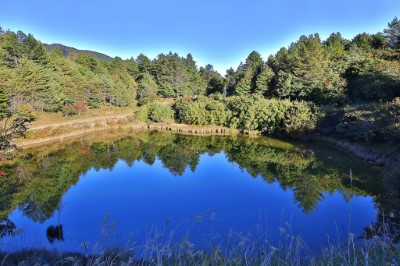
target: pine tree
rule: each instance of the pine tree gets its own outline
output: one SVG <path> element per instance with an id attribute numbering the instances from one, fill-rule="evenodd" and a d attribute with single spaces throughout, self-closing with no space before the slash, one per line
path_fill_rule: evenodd
<path id="1" fill-rule="evenodd" d="M 388 23 L 388 28 L 384 30 L 385 38 L 386 36 L 387 40 L 388 46 L 394 49 L 399 49 L 400 47 L 400 20 L 396 17 L 391 21 L 393 22 Z"/>
<path id="2" fill-rule="evenodd" d="M 157 96 L 158 88 L 158 86 L 150 74 L 146 73 L 144 73 L 142 77 L 139 81 L 138 96 L 138 102 L 141 106 L 142 105 L 149 103 L 155 100 Z"/>
<path id="3" fill-rule="evenodd" d="M 8 104 L 9 98 L 7 93 L 4 89 L 0 88 L 0 120 L 4 119 L 8 114 L 9 112 L 8 108 Z"/>
<path id="4" fill-rule="evenodd" d="M 275 74 L 269 66 L 265 66 L 262 70 L 259 75 L 256 76 L 256 82 L 255 93 L 263 95 L 270 94 L 271 94 L 271 91 L 272 81 L 274 78 Z"/>
<path id="5" fill-rule="evenodd" d="M 18 67 L 19 65 L 19 61 L 22 55 L 23 51 L 22 52 L 22 47 L 18 39 L 18 36 L 14 32 L 8 31 L 3 35 L 3 40 L 0 47 L 0 60 L 4 62 L 7 66 L 12 67 Z"/>

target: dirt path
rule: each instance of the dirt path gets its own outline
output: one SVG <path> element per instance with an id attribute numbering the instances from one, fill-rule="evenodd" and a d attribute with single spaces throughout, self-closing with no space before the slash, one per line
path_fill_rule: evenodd
<path id="1" fill-rule="evenodd" d="M 133 115 L 133 113 L 125 113 L 123 114 L 119 114 L 100 116 L 98 117 L 84 118 L 72 120 L 56 123 L 51 123 L 43 125 L 33 125 L 28 129 L 31 130 L 39 130 L 51 127 L 56 127 L 72 125 L 76 123 L 83 123 L 94 122 L 103 121 L 109 119 L 120 119 L 128 117 Z"/>

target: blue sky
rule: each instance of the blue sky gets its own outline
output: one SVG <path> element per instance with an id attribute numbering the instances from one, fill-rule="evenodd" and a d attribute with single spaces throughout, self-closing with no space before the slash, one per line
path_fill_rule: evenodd
<path id="1" fill-rule="evenodd" d="M 318 32 L 323 39 L 333 32 L 341 32 L 343 36 L 350 39 L 360 32 L 375 33 L 384 29 L 395 16 L 400 17 L 400 0 L 242 0 L 204 0 L 200 1 L 182 0 L 115 0 L 111 1 L 65 0 L 50 1 L 46 0 L 35 1 L 29 0 L 1 0 L 0 9 L 0 26 L 6 29 L 19 30 L 32 34 L 44 43 L 60 43 L 80 49 L 94 50 L 113 56 L 119 56 L 123 58 L 135 57 L 142 52 L 150 57 L 171 51 L 184 55 L 191 52 L 200 67 L 210 62 L 218 71 L 223 72 L 231 66 L 236 67 L 251 51 L 256 50 L 266 59 L 269 54 L 274 54 L 282 46 L 287 46 L 303 34 L 307 35 Z"/>

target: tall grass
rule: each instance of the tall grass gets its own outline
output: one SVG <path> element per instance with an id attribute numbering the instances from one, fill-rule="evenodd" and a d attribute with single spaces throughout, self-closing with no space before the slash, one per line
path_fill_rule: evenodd
<path id="1" fill-rule="evenodd" d="M 168 225 L 160 229 L 154 229 L 148 233 L 144 242 L 140 243 L 128 241 L 124 247 L 109 247 L 113 240 L 111 234 L 107 229 L 112 231 L 113 224 L 104 226 L 107 230 L 103 230 L 103 242 L 90 248 L 83 242 L 82 247 L 82 252 L 70 253 L 40 249 L 31 249 L 8 253 L 0 253 L 0 265 L 280 265 L 391 265 L 400 265 L 400 252 L 399 245 L 392 242 L 398 235 L 389 234 L 388 230 L 383 234 L 361 239 L 350 233 L 344 242 L 337 241 L 331 242 L 328 238 L 327 243 L 323 243 L 318 247 L 312 247 L 302 240 L 300 236 L 293 235 L 290 231 L 290 225 L 284 226 L 278 229 L 279 237 L 278 241 L 269 241 L 268 232 L 261 227 L 255 235 L 239 233 L 232 230 L 225 233 L 217 229 L 212 232 L 206 232 L 201 236 L 207 245 L 198 249 L 192 240 L 191 230 L 191 226 L 183 223 L 172 229 L 168 229 Z M 188 228 L 185 234 L 177 239 L 176 232 L 182 227 Z"/>

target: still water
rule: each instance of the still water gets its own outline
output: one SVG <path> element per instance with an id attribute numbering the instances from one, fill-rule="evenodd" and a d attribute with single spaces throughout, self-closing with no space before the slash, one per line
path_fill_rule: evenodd
<path id="1" fill-rule="evenodd" d="M 136 132 L 125 136 L 94 136 L 65 144 L 61 143 L 22 151 L 19 161 L 1 167 L 0 206 L 0 218 L 2 225 L 0 243 L 2 250 L 10 251 L 25 248 L 46 248 L 67 251 L 93 252 L 117 246 L 123 247 L 133 243 L 140 244 L 155 236 L 156 232 L 164 234 L 163 239 L 179 240 L 186 237 L 199 248 L 207 247 L 214 235 L 223 236 L 233 232 L 246 234 L 250 237 L 261 238 L 272 243 L 287 235 L 298 236 L 311 245 L 326 245 L 330 242 L 344 241 L 350 233 L 362 238 L 370 228 L 378 225 L 385 188 L 381 178 L 373 168 L 338 150 L 315 144 L 297 144 L 266 138 L 251 139 L 240 137 L 200 137 L 151 132 Z"/>

